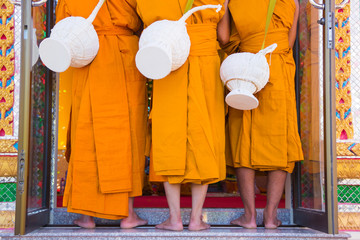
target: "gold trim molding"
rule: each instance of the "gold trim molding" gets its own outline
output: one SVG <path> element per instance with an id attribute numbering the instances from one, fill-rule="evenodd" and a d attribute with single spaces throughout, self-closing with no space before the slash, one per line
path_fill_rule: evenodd
<path id="1" fill-rule="evenodd" d="M 14 228 L 15 218 L 15 211 L 0 211 L 0 228 Z"/>
<path id="2" fill-rule="evenodd" d="M 17 175 L 17 156 L 0 156 L 0 177 L 16 177 Z"/>
<path id="3" fill-rule="evenodd" d="M 338 222 L 339 230 L 360 230 L 360 223 L 359 218 L 360 220 L 360 213 L 358 212 L 338 212 Z"/>
<path id="4" fill-rule="evenodd" d="M 337 156 L 344 156 L 348 157 L 353 156 L 351 157 L 360 156 L 360 143 L 353 143 L 349 142 L 349 143 L 338 142 L 336 143 L 337 151 Z"/>
<path id="5" fill-rule="evenodd" d="M 19 140 L 9 139 L 0 139 L 0 152 L 3 153 L 16 153 L 18 152 L 15 146 L 15 145 L 18 141 Z"/>
<path id="6" fill-rule="evenodd" d="M 355 179 L 360 179 L 360 159 L 337 159 L 337 174 L 338 178 Z"/>

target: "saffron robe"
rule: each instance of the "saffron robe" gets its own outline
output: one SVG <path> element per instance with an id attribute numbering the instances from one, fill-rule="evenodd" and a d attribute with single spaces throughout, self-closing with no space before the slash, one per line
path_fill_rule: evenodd
<path id="1" fill-rule="evenodd" d="M 128 214 L 128 198 L 141 195 L 142 191 L 145 159 L 145 141 L 147 106 L 145 78 L 136 69 L 134 57 L 138 49 L 138 37 L 133 34 L 141 28 L 141 21 L 136 12 L 136 1 L 119 1 L 107 0 L 101 8 L 93 24 L 98 34 L 100 46 L 97 56 L 89 65 L 82 68 L 72 68 L 72 103 L 71 126 L 71 153 L 64 198 L 64 204 L 68 211 L 102 218 L 115 219 L 125 218 Z M 59 0 L 56 10 L 57 21 L 69 16 L 81 16 L 87 18 L 98 2 L 97 0 L 77 1 Z"/>
<path id="2" fill-rule="evenodd" d="M 244 167 L 262 171 L 282 170 L 292 173 L 296 161 L 303 160 L 303 155 L 298 130 L 295 91 L 295 65 L 292 50 L 289 46 L 288 35 L 293 23 L 294 14 L 296 9 L 294 0 L 277 0 L 266 38 L 265 47 L 277 42 L 278 48 L 271 54 L 266 55 L 270 66 L 270 78 L 266 86 L 255 95 L 259 102 L 259 106 L 252 110 L 242 111 L 229 107 L 228 117 L 230 144 L 232 160 L 231 165 L 236 168 Z M 230 42 L 224 48 L 228 54 L 236 52 L 248 52 L 257 53 L 261 48 L 264 37 L 269 0 L 230 0 L 229 8 L 233 21 Z"/>
<path id="3" fill-rule="evenodd" d="M 216 32 L 217 24 L 221 18 L 224 11 L 218 13 L 212 8 L 194 13 L 187 21 L 187 29 L 191 42 L 190 55 L 184 65 L 177 70 L 172 72 L 165 78 L 153 81 L 152 124 L 152 148 L 151 175 L 156 175 L 155 180 L 167 181 L 172 184 L 192 182 L 198 184 L 207 184 L 216 182 L 224 179 L 226 174 L 225 153 L 225 130 L 223 93 L 224 89 L 219 76 L 220 61 L 217 50 L 217 37 Z M 159 19 L 178 20 L 183 14 L 187 0 L 178 1 L 172 0 L 167 1 L 153 0 L 137 0 L 137 10 L 146 27 Z M 221 0 L 195 0 L 193 7 L 209 4 L 222 4 Z M 154 177 L 150 176 L 150 180 L 154 181 Z"/>

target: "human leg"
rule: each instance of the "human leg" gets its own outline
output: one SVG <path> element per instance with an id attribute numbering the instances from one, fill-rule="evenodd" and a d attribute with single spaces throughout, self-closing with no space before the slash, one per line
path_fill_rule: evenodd
<path id="1" fill-rule="evenodd" d="M 138 216 L 134 210 L 133 206 L 134 202 L 134 197 L 129 197 L 129 213 L 128 217 L 121 220 L 120 227 L 128 229 L 129 228 L 133 228 L 147 224 L 147 220 L 142 219 Z"/>
<path id="2" fill-rule="evenodd" d="M 194 184 L 193 183 L 191 187 L 192 195 L 192 209 L 188 229 L 192 231 L 202 230 L 210 228 L 210 225 L 203 222 L 202 217 L 202 210 L 206 195 L 208 187 L 208 185 Z"/>
<path id="3" fill-rule="evenodd" d="M 160 224 L 156 225 L 156 228 L 168 230 L 179 231 L 183 230 L 183 226 L 181 217 L 180 206 L 180 189 L 181 185 L 179 184 L 169 184 L 169 182 L 164 182 L 164 186 L 167 200 L 169 207 L 169 211 L 170 215 L 168 219 L 164 222 Z"/>
<path id="4" fill-rule="evenodd" d="M 267 202 L 266 206 L 264 210 L 264 224 L 265 228 L 269 228 L 271 229 L 276 228 L 281 225 L 281 221 L 277 219 L 277 209 L 283 193 L 287 173 L 285 171 L 279 170 L 274 170 L 276 171 L 271 171 L 268 173 L 267 196 Z"/>
<path id="5" fill-rule="evenodd" d="M 230 222 L 232 224 L 241 226 L 245 228 L 257 228 L 256 221 L 255 196 L 255 187 L 254 189 L 255 181 L 255 170 L 247 168 L 237 168 L 236 170 L 237 180 L 239 188 L 242 201 L 243 201 L 245 213 L 242 216 Z"/>

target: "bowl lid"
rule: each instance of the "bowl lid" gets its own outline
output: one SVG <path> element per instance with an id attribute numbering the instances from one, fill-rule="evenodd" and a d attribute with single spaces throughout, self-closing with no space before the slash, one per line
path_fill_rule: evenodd
<path id="1" fill-rule="evenodd" d="M 159 47 L 155 46 L 147 46 L 140 49 L 137 53 L 135 59 L 136 65 L 139 71 L 146 77 L 152 79 L 161 79 L 167 76 L 171 72 L 172 64 L 172 57 L 163 49 Z"/>
<path id="2" fill-rule="evenodd" d="M 71 54 L 69 50 L 63 43 L 58 40 L 49 38 L 47 38 L 40 43 L 39 50 L 40 57 L 42 61 L 45 65 L 47 67 L 51 70 L 55 72 L 63 72 L 68 69 L 71 63 Z"/>

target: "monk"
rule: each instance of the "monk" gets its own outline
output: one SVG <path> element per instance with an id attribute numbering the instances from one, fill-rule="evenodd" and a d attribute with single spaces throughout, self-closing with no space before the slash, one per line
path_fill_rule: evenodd
<path id="1" fill-rule="evenodd" d="M 152 143 L 153 157 L 151 163 L 155 176 L 163 181 L 169 207 L 170 215 L 166 221 L 156 226 L 156 228 L 179 231 L 184 230 L 180 210 L 180 186 L 184 183 L 191 183 L 192 199 L 192 208 L 188 230 L 201 230 L 211 227 L 202 220 L 202 208 L 206 195 L 208 184 L 217 182 L 224 179 L 226 174 L 225 153 L 225 131 L 223 93 L 223 87 L 219 75 L 220 62 L 217 50 L 217 25 L 224 12 L 217 13 L 213 8 L 194 13 L 187 21 L 187 29 L 191 42 L 190 55 L 184 65 L 177 70 L 172 72 L 165 78 L 153 81 L 153 104 L 151 113 L 152 123 Z M 177 20 L 183 15 L 187 0 L 170 0 L 166 1 L 152 0 L 137 0 L 137 10 L 146 27 L 160 19 Z M 194 0 L 193 7 L 209 4 L 222 4 L 222 0 Z"/>
<path id="2" fill-rule="evenodd" d="M 229 107 L 228 119 L 230 136 L 230 146 L 233 160 L 232 164 L 235 168 L 241 196 L 244 204 L 245 214 L 230 223 L 247 228 L 256 228 L 256 218 L 254 184 L 255 170 L 267 172 L 268 179 L 267 186 L 267 204 L 264 210 L 264 228 L 277 228 L 281 223 L 277 218 L 277 207 L 282 195 L 287 174 L 293 171 L 295 162 L 303 159 L 303 155 L 298 131 L 295 92 L 295 66 L 292 49 L 296 36 L 296 30 L 299 11 L 298 0 L 277 0 L 265 42 L 266 47 L 276 42 L 278 46 L 271 56 L 270 73 L 269 83 L 259 92 L 255 96 L 259 101 L 259 105 L 256 109 L 243 111 Z M 229 54 L 236 52 L 248 52 L 255 53 L 260 50 L 264 39 L 266 18 L 268 10 L 269 0 L 227 0 L 225 4 L 227 8 L 224 17 L 219 24 L 218 37 L 221 44 Z M 270 56 L 267 56 L 269 62 Z"/>
<path id="3" fill-rule="evenodd" d="M 100 47 L 97 56 L 88 66 L 81 68 L 73 68 L 72 81 L 71 143 L 71 152 L 63 204 L 69 211 L 83 215 L 73 223 L 85 228 L 95 228 L 94 217 L 113 219 L 122 219 L 120 226 L 124 228 L 130 228 L 146 224 L 145 220 L 139 218 L 134 211 L 133 206 L 134 197 L 142 195 L 143 177 L 145 160 L 144 155 L 147 106 L 145 78 L 136 69 L 134 57 L 138 49 L 138 37 L 134 33 L 140 29 L 142 24 L 136 12 L 136 1 L 123 1 L 107 0 L 101 8 L 93 24 L 98 35 Z M 77 1 L 59 0 L 56 10 L 57 21 L 69 16 L 81 16 L 87 18 L 98 2 L 97 0 L 81 0 Z"/>

